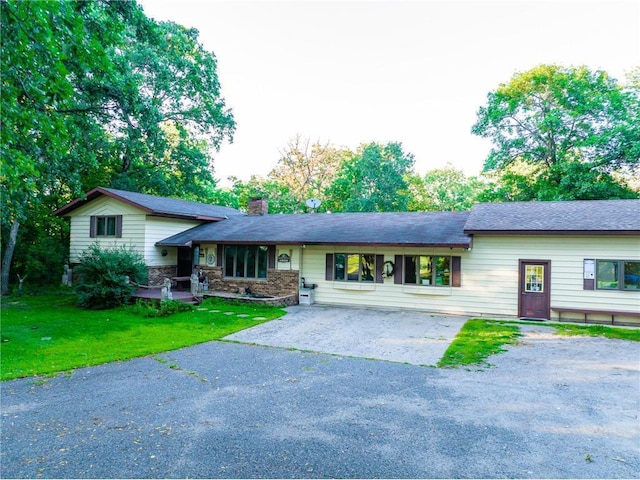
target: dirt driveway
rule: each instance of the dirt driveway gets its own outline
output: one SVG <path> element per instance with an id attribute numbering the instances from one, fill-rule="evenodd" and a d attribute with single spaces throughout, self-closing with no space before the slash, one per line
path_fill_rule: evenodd
<path id="1" fill-rule="evenodd" d="M 467 319 L 466 317 L 447 316 L 416 312 L 332 307 L 315 305 L 288 307 L 286 316 L 231 335 L 225 339 L 241 342 L 348 356 L 383 360 L 420 365 L 436 365 Z"/>
<path id="2" fill-rule="evenodd" d="M 521 342 L 490 358 L 491 368 L 440 369 L 409 364 L 227 342 L 212 342 L 154 356 L 84 369 L 50 379 L 25 379 L 2 382 L 0 458 L 3 478 L 557 478 L 640 478 L 640 392 L 640 343 L 589 337 L 560 337 L 547 325 L 523 325 Z"/>

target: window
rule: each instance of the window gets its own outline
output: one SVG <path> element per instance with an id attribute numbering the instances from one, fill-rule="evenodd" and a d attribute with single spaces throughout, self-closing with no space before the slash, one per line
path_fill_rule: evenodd
<path id="1" fill-rule="evenodd" d="M 90 238 L 101 237 L 116 237 L 120 238 L 122 235 L 122 215 L 114 215 L 110 216 L 90 216 Z"/>
<path id="2" fill-rule="evenodd" d="M 525 292 L 536 292 L 540 293 L 544 292 L 544 265 L 525 265 Z"/>
<path id="3" fill-rule="evenodd" d="M 451 286 L 451 256 L 423 256 L 418 255 L 414 256 L 404 256 L 404 284 L 413 284 L 429 286 Z"/>
<path id="4" fill-rule="evenodd" d="M 116 236 L 116 216 L 109 216 L 107 217 L 96 217 L 96 236 Z"/>
<path id="5" fill-rule="evenodd" d="M 608 260 L 596 260 L 596 288 L 603 290 L 640 290 L 640 261 Z"/>
<path id="6" fill-rule="evenodd" d="M 268 253 L 269 250 L 267 246 L 241 245 L 228 245 L 224 247 L 224 266 L 225 276 L 229 277 L 246 278 L 267 278 Z"/>
<path id="7" fill-rule="evenodd" d="M 334 274 L 333 279 L 337 281 L 347 281 L 374 282 L 375 272 L 375 255 L 371 254 L 336 253 L 334 256 Z"/>

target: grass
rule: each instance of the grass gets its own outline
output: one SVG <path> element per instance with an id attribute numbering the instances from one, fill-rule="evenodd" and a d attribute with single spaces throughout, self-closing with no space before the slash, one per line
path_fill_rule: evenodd
<path id="1" fill-rule="evenodd" d="M 222 338 L 227 335 L 284 315 L 286 311 L 277 307 L 235 304 L 216 299 L 207 299 L 201 306 L 187 311 L 154 318 L 145 316 L 146 309 L 133 306 L 97 311 L 85 310 L 76 306 L 77 296 L 66 294 L 23 297 L 3 298 L 1 311 L 0 380 L 40 375 L 49 375 L 84 367 L 129 359 L 163 352 Z"/>
<path id="2" fill-rule="evenodd" d="M 486 359 L 492 355 L 506 351 L 503 345 L 516 344 L 521 335 L 519 329 L 520 322 L 501 321 L 482 319 L 470 319 L 465 324 L 444 354 L 437 367 L 455 367 L 465 365 L 474 365 L 487 364 Z M 631 341 L 640 341 L 640 329 L 634 328 L 620 328 L 601 325 L 583 325 L 546 323 L 545 326 L 554 327 L 559 335 L 574 336 L 602 336 L 607 338 Z"/>
<path id="3" fill-rule="evenodd" d="M 484 364 L 489 356 L 505 351 L 504 345 L 517 343 L 518 339 L 521 335 L 518 326 L 503 322 L 481 319 L 470 319 L 463 326 L 438 363 L 437 367 L 456 367 L 462 365 Z"/>
<path id="4" fill-rule="evenodd" d="M 603 336 L 607 338 L 640 342 L 640 328 L 619 328 L 602 325 L 584 325 L 586 326 L 569 324 L 553 324 L 558 334 L 562 335 L 571 336 L 581 335 L 584 336 Z"/>

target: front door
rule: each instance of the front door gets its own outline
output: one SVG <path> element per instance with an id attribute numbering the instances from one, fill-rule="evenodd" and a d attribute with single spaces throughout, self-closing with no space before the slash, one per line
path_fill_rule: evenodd
<path id="1" fill-rule="evenodd" d="M 550 261 L 544 260 L 520 260 L 519 281 L 519 318 L 525 318 L 550 319 Z"/>
<path id="2" fill-rule="evenodd" d="M 191 248 L 187 247 L 178 247 L 177 252 L 177 277 L 186 277 L 190 276 L 193 272 L 193 252 Z"/>

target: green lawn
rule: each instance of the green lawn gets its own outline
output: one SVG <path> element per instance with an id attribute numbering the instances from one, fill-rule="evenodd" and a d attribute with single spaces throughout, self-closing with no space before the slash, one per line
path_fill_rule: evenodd
<path id="1" fill-rule="evenodd" d="M 0 324 L 0 380 L 39 375 L 46 375 L 68 370 L 159 353 L 221 338 L 232 333 L 284 315 L 286 311 L 276 307 L 235 304 L 214 299 L 208 299 L 199 307 L 167 316 L 151 318 L 142 315 L 144 309 L 128 307 L 96 311 L 82 309 L 76 306 L 76 296 L 67 294 L 24 297 L 3 297 Z"/>
<path id="2" fill-rule="evenodd" d="M 504 345 L 517 343 L 517 338 L 521 336 L 518 326 L 482 319 L 470 319 L 463 326 L 448 348 L 437 366 L 442 367 L 456 367 L 462 365 L 484 364 L 489 356 L 505 351 Z"/>
<path id="3" fill-rule="evenodd" d="M 519 329 L 520 322 L 515 322 L 480 319 L 470 319 L 465 324 L 444 354 L 437 366 L 442 367 L 455 367 L 465 365 L 478 365 L 487 364 L 487 359 L 492 355 L 506 351 L 504 346 L 510 344 L 516 344 L 521 335 Z M 559 335 L 603 336 L 607 338 L 634 341 L 640 341 L 640 328 L 619 328 L 600 325 L 582 325 L 545 323 L 544 326 L 553 327 Z"/>

